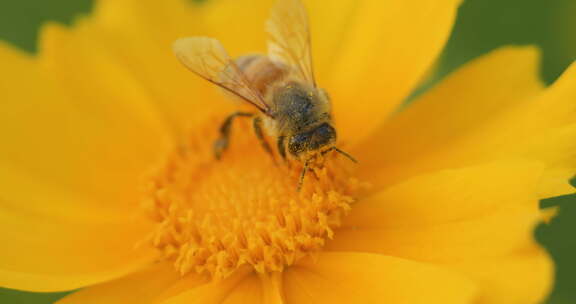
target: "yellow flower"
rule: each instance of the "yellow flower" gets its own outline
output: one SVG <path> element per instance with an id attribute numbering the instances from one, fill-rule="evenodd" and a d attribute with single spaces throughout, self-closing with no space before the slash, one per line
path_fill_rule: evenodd
<path id="1" fill-rule="evenodd" d="M 532 227 L 549 214 L 537 206 L 540 198 L 573 192 L 567 181 L 576 170 L 576 68 L 572 67 L 552 86 L 545 88 L 538 79 L 538 53 L 533 47 L 508 47 L 490 53 L 460 69 L 407 108 L 392 114 L 428 71 L 448 38 L 460 2 L 456 0 L 384 1 L 308 1 L 318 82 L 331 94 L 340 143 L 361 161 L 356 167 L 334 158 L 307 180 L 301 194 L 294 190 L 297 168 L 276 167 L 244 125 L 234 130 L 232 147 L 221 161 L 214 161 L 211 147 L 221 120 L 235 108 L 222 94 L 181 67 L 169 49 L 174 39 L 197 35 L 219 38 L 235 56 L 265 49 L 264 25 L 271 3 L 264 0 L 212 0 L 199 6 L 184 0 L 99 0 L 93 17 L 79 20 L 72 29 L 52 24 L 43 27 L 38 56 L 32 57 L 8 45 L 0 44 L 0 59 L 2 63 L 0 129 L 2 139 L 0 181 L 0 286 L 29 291 L 59 291 L 83 288 L 58 303 L 539 303 L 551 287 L 553 264 L 545 252 L 533 241 Z"/>

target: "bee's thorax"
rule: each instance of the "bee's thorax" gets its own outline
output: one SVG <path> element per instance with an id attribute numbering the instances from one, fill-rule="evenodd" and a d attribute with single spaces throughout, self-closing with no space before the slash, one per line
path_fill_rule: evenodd
<path id="1" fill-rule="evenodd" d="M 327 95 L 323 90 L 319 89 L 295 76 L 286 66 L 272 61 L 269 57 L 261 55 L 249 55 L 238 58 L 236 62 L 248 79 L 264 98 L 270 109 L 269 117 L 265 120 L 265 125 L 270 135 L 287 137 L 287 149 L 292 156 L 296 157 L 305 152 L 311 152 L 326 148 L 334 144 L 336 137 L 336 132 L 332 125 L 330 103 Z"/>

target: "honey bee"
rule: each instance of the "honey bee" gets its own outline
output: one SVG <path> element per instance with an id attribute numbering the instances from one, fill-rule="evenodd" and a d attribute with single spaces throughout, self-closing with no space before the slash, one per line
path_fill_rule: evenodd
<path id="1" fill-rule="evenodd" d="M 279 155 L 289 164 L 288 158 L 303 162 L 297 189 L 301 187 L 312 160 L 331 151 L 335 151 L 356 162 L 352 156 L 336 147 L 337 132 L 333 126 L 330 99 L 327 93 L 316 84 L 312 62 L 310 33 L 306 9 L 299 0 L 279 0 L 272 9 L 271 16 L 266 25 L 269 36 L 268 55 L 245 55 L 233 60 L 218 40 L 206 37 L 194 37 L 178 39 L 174 44 L 174 52 L 183 65 L 202 78 L 218 86 L 232 95 L 251 104 L 258 112 L 234 112 L 224 121 L 220 129 L 220 137 L 215 141 L 214 149 L 216 158 L 220 158 L 229 145 L 231 128 L 235 118 L 244 117 L 252 119 L 254 131 L 263 148 L 274 158 L 273 150 L 265 138 L 265 134 L 275 138 Z"/>

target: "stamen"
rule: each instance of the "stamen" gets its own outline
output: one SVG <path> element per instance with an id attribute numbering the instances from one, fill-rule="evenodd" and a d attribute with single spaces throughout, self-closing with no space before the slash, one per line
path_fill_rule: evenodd
<path id="1" fill-rule="evenodd" d="M 213 139 L 217 138 L 217 126 L 211 125 L 203 132 L 191 133 L 187 142 L 182 144 L 184 153 L 176 150 L 168 156 L 163 164 L 157 168 L 148 180 L 145 194 L 144 207 L 157 226 L 148 243 L 160 251 L 163 259 L 170 260 L 182 275 L 192 272 L 206 274 L 216 279 L 225 278 L 242 267 L 250 267 L 262 274 L 278 272 L 305 256 L 321 250 L 327 239 L 332 238 L 343 217 L 350 209 L 356 193 L 364 185 L 352 176 L 350 167 L 332 156 L 310 165 L 310 175 L 316 175 L 301 186 L 301 191 L 296 191 L 296 186 L 302 166 L 275 166 L 270 156 L 260 149 L 250 127 L 246 125 L 239 125 L 232 136 L 232 144 L 220 160 L 215 160 L 213 153 Z"/>

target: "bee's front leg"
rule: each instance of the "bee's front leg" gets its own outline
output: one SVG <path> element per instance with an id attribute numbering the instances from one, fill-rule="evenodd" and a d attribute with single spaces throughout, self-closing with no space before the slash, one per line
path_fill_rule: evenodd
<path id="1" fill-rule="evenodd" d="M 264 136 L 264 134 L 262 126 L 262 121 L 261 117 L 255 117 L 253 120 L 253 125 L 254 131 L 257 137 L 265 151 L 271 156 L 273 161 L 276 162 L 272 149 L 266 140 Z"/>
<path id="2" fill-rule="evenodd" d="M 217 159 L 221 158 L 223 152 L 228 148 L 229 144 L 231 128 L 233 122 L 236 117 L 253 117 L 254 115 L 253 113 L 241 112 L 235 112 L 227 117 L 223 123 L 220 128 L 220 137 L 215 141 L 214 146 L 214 152 Z"/>
<path id="3" fill-rule="evenodd" d="M 286 136 L 282 135 L 280 136 L 278 136 L 277 143 L 277 147 L 280 155 L 288 167 L 290 167 L 290 163 L 287 158 L 286 149 Z"/>

